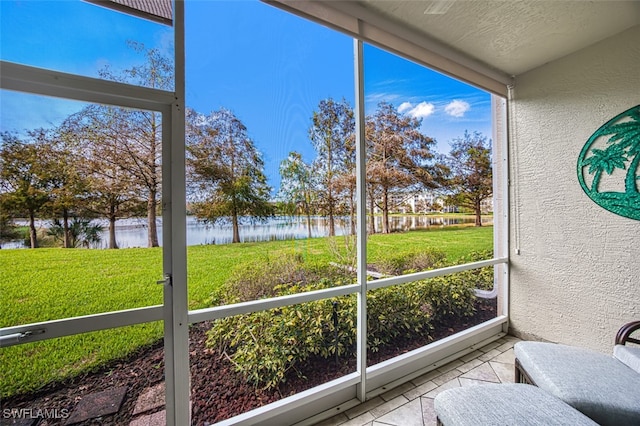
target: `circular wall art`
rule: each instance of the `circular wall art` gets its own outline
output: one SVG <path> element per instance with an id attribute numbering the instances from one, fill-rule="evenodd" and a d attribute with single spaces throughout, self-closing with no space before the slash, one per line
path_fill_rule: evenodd
<path id="1" fill-rule="evenodd" d="M 611 119 L 603 125 L 588 139 L 579 156 L 577 166 L 578 179 L 583 190 L 596 204 L 611 212 L 631 219 L 640 220 L 640 105 L 637 105 Z"/>

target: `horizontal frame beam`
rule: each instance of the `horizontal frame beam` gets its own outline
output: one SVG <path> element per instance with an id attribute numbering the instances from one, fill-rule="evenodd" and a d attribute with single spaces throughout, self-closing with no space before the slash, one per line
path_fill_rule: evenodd
<path id="1" fill-rule="evenodd" d="M 29 324 L 3 328 L 0 329 L 0 336 L 23 335 L 18 339 L 0 341 L 0 347 L 4 347 L 68 336 L 78 334 L 115 328 L 134 325 L 163 320 L 163 313 L 164 307 L 160 305 L 117 311 L 43 322 Z"/>
<path id="2" fill-rule="evenodd" d="M 308 302 L 351 294 L 357 292 L 359 288 L 357 284 L 306 292 L 297 294 L 258 300 L 191 311 L 189 313 L 189 323 L 195 323 L 209 320 L 213 320 L 238 315 L 251 313 Z"/>
<path id="3" fill-rule="evenodd" d="M 171 109 L 171 105 L 175 100 L 175 93 L 160 90 L 94 78 L 75 75 L 51 70 L 47 70 L 0 60 L 0 88 L 8 90 L 80 101 L 104 104 L 169 113 Z"/>
<path id="4" fill-rule="evenodd" d="M 409 274 L 386 278 L 368 282 L 368 289 L 370 290 L 387 287 L 393 285 L 399 285 L 417 281 L 456 273 L 504 263 L 508 262 L 508 258 L 495 258 L 493 259 L 458 265 L 428 271 Z"/>

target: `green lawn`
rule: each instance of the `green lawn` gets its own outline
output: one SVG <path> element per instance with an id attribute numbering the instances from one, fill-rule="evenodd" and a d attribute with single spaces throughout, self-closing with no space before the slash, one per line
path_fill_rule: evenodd
<path id="1" fill-rule="evenodd" d="M 162 287 L 155 282 L 162 277 L 161 249 L 82 250 L 83 249 L 0 250 L 0 327 L 4 327 L 89 314 L 162 304 Z M 138 348 L 158 341 L 162 335 L 162 323 L 153 323 L 74 336 L 0 349 L 0 398 L 35 390 L 52 381 L 60 380 L 97 367 L 110 360 L 125 356 Z M 301 255 L 307 262 L 327 263 L 335 260 L 326 238 L 307 240 L 281 241 L 210 246 L 193 246 L 188 248 L 189 309 L 208 307 L 212 292 L 225 282 L 235 268 L 241 268 L 243 263 L 263 259 L 275 259 L 287 254 Z M 369 263 L 382 259 L 387 255 L 414 252 L 429 247 L 444 250 L 452 263 L 471 251 L 490 249 L 493 244 L 493 227 L 451 227 L 441 229 L 370 236 L 368 243 Z M 337 247 L 344 244 L 344 237 L 336 237 Z"/>

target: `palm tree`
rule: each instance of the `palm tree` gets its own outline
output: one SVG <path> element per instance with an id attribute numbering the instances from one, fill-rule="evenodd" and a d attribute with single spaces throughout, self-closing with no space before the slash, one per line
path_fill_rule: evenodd
<path id="1" fill-rule="evenodd" d="M 90 248 L 91 246 L 95 246 L 101 242 L 101 235 L 104 230 L 102 225 L 94 223 L 89 219 L 74 217 L 71 222 L 67 232 L 65 232 L 65 228 L 62 222 L 58 219 L 53 219 L 49 228 L 47 234 L 53 237 L 58 241 L 62 241 L 68 233 L 69 245 L 65 247 L 81 247 Z"/>
<path id="2" fill-rule="evenodd" d="M 611 147 L 617 147 L 619 151 L 626 151 L 626 161 L 630 161 L 625 178 L 625 193 L 629 195 L 638 194 L 640 191 L 637 183 L 639 179 L 638 172 L 638 168 L 640 165 L 640 105 L 639 105 L 623 113 L 623 117 L 627 117 L 631 120 L 617 123 L 606 127 L 602 133 L 603 135 L 612 134 L 608 142 Z"/>
<path id="3" fill-rule="evenodd" d="M 583 161 L 584 166 L 589 165 L 588 173 L 591 174 L 595 173 L 592 183 L 591 190 L 595 194 L 597 191 L 598 187 L 603 171 L 610 175 L 611 175 L 616 168 L 625 169 L 625 163 L 627 159 L 618 145 L 611 145 L 604 150 L 598 149 L 592 149 L 592 156 Z"/>

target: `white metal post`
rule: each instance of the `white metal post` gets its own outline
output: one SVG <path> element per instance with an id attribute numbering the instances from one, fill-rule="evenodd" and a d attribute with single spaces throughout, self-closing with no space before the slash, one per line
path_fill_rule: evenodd
<path id="1" fill-rule="evenodd" d="M 170 277 L 165 285 L 165 351 L 166 425 L 171 426 L 190 425 L 190 389 L 188 309 L 186 239 L 185 125 L 185 77 L 184 42 L 184 0 L 174 0 L 174 25 L 175 75 L 174 88 L 175 98 L 170 111 L 163 123 L 163 223 L 167 222 L 168 229 L 164 229 L 163 235 L 165 276 Z"/>
<path id="2" fill-rule="evenodd" d="M 356 120 L 356 184 L 357 210 L 356 214 L 357 220 L 357 281 L 360 287 L 357 296 L 357 371 L 360 378 L 360 382 L 357 388 L 357 396 L 360 401 L 364 401 L 366 397 L 367 338 L 367 253 L 366 249 L 367 239 L 366 214 L 366 150 L 365 127 L 364 92 L 363 45 L 362 41 L 354 39 L 355 114 Z"/>
<path id="3" fill-rule="evenodd" d="M 500 98 L 499 105 L 502 119 L 501 126 L 501 130 L 502 136 L 499 142 L 501 145 L 501 185 L 503 194 L 502 211 L 502 221 L 500 229 L 497 232 L 494 228 L 494 233 L 498 233 L 502 235 L 502 240 L 503 250 L 499 257 L 507 257 L 507 262 L 503 267 L 503 279 L 502 294 L 503 298 L 502 314 L 509 319 L 510 313 L 509 297 L 510 293 L 510 192 L 509 184 L 510 180 L 510 154 L 509 143 L 510 139 L 509 126 L 510 119 L 508 106 L 511 98 L 507 98 Z M 503 327 L 503 332 L 508 332 L 509 322 L 508 320 Z"/>

